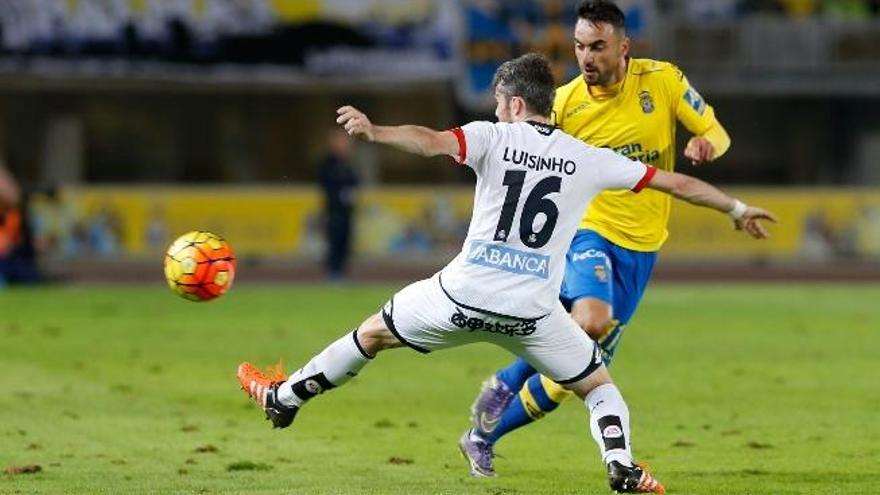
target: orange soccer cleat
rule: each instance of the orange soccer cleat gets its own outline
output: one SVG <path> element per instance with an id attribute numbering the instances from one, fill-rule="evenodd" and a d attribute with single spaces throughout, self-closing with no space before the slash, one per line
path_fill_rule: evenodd
<path id="1" fill-rule="evenodd" d="M 250 363 L 245 362 L 239 365 L 237 375 L 241 388 L 261 407 L 275 428 L 286 428 L 292 423 L 299 408 L 282 404 L 277 399 L 277 389 L 286 379 L 280 363 L 268 369 L 266 374 Z"/>
<path id="2" fill-rule="evenodd" d="M 653 493 L 662 495 L 666 493 L 665 487 L 649 472 L 647 466 L 640 464 L 636 466 L 625 466 L 616 461 L 611 461 L 607 467 L 609 480 L 609 484 L 612 490 L 618 493 Z"/>

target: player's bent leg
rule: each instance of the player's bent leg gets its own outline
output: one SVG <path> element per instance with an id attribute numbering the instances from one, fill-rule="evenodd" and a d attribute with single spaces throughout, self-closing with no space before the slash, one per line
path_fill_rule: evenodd
<path id="1" fill-rule="evenodd" d="M 572 317 L 578 325 L 590 338 L 598 343 L 602 354 L 602 358 L 606 366 L 610 364 L 617 341 L 612 334 L 617 327 L 617 323 L 613 318 L 613 306 L 600 298 L 590 297 L 583 297 L 573 302 L 570 313 Z"/>
<path id="2" fill-rule="evenodd" d="M 480 392 L 471 407 L 471 419 L 475 432 L 484 437 L 488 437 L 497 429 L 502 415 L 516 394 L 505 382 L 499 379 L 497 375 L 493 375 L 482 383 Z"/>
<path id="3" fill-rule="evenodd" d="M 506 407 L 496 422 L 489 422 L 486 415 L 474 416 L 475 426 L 463 434 L 459 441 L 460 450 L 470 464 L 471 474 L 478 477 L 496 476 L 492 461 L 494 454 L 494 443 L 506 433 L 538 419 L 548 412 L 555 410 L 558 406 L 570 393 L 559 385 L 540 374 L 534 374 L 518 394 L 508 393 L 514 399 Z M 485 392 L 480 397 L 486 396 Z"/>
<path id="4" fill-rule="evenodd" d="M 353 377 L 381 350 L 402 346 L 396 337 L 389 331 L 380 315 L 373 315 L 363 322 L 358 329 L 345 335 L 332 343 L 303 367 L 293 373 L 285 381 L 283 373 L 279 368 L 266 375 L 250 363 L 243 363 L 239 366 L 237 375 L 240 385 L 251 398 L 261 407 L 276 428 L 285 428 L 291 424 L 300 408 L 309 400 L 317 395 L 346 383 Z"/>
<path id="5" fill-rule="evenodd" d="M 557 409 L 560 403 L 570 395 L 567 390 L 543 375 L 534 374 L 526 383 L 505 409 L 490 431 L 478 429 L 478 434 L 488 442 L 494 444 L 501 438 L 512 431 L 544 417 L 547 414 Z"/>
<path id="6" fill-rule="evenodd" d="M 631 451 L 629 416 L 628 408 L 621 394 L 612 381 L 604 365 L 576 382 L 563 385 L 584 401 L 590 416 L 590 427 L 591 433 L 599 448 L 608 474 L 609 486 L 618 493 L 665 493 L 665 488 L 644 466 L 634 463 Z"/>
<path id="7" fill-rule="evenodd" d="M 492 445 L 505 435 L 552 412 L 568 393 L 552 380 L 525 374 L 535 369 L 521 359 L 512 365 L 501 370 L 484 384 L 480 395 L 472 407 L 472 417 L 475 434 Z M 612 306 L 609 302 L 613 300 L 613 279 L 607 275 L 612 272 L 609 244 L 596 233 L 589 231 L 580 231 L 573 241 L 571 249 L 567 256 L 566 271 L 560 298 L 567 303 L 573 301 L 571 315 L 582 329 L 595 340 L 599 338 L 607 337 L 614 327 Z M 602 355 L 605 365 L 609 364 L 613 348 L 608 352 L 602 347 Z M 503 404 L 503 413 L 495 413 Z"/>
<path id="8" fill-rule="evenodd" d="M 644 253 L 627 250 L 613 244 L 596 232 L 589 230 L 579 230 L 566 257 L 566 269 L 560 295 L 560 299 L 567 305 L 572 317 L 587 334 L 601 346 L 603 362 L 609 366 L 613 355 L 623 333 L 624 326 L 632 315 L 649 277 L 657 253 Z"/>
<path id="9" fill-rule="evenodd" d="M 388 349 L 401 347 L 405 345 L 391 332 L 386 323 L 382 313 L 376 313 L 365 320 L 357 329 L 357 337 L 356 341 L 361 345 L 365 353 L 374 357 L 377 353 Z"/>
<path id="10" fill-rule="evenodd" d="M 495 375 L 499 381 L 503 382 L 510 390 L 515 391 L 520 389 L 528 379 L 538 372 L 525 360 L 519 358 L 508 366 L 497 371 Z"/>
<path id="11" fill-rule="evenodd" d="M 477 433 L 484 436 L 490 435 L 498 425 L 502 415 L 515 396 L 517 391 L 521 389 L 528 379 L 536 374 L 536 370 L 527 362 L 522 359 L 517 359 L 513 363 L 497 372 L 483 383 L 480 392 L 471 407 L 471 419 Z"/>
<path id="12" fill-rule="evenodd" d="M 510 365 L 498 371 L 483 383 L 480 392 L 471 407 L 471 418 L 476 433 L 481 436 L 487 437 L 495 431 L 499 424 L 502 415 L 516 395 L 516 391 L 521 389 L 529 378 L 536 375 L 536 370 L 523 359 L 518 359 Z"/>
<path id="13" fill-rule="evenodd" d="M 581 329 L 585 331 L 594 341 L 598 341 L 607 334 L 612 324 L 613 310 L 612 305 L 601 299 L 594 297 L 583 297 L 573 302 L 570 313 L 572 317 Z"/>
<path id="14" fill-rule="evenodd" d="M 553 381 L 539 375 L 532 375 L 521 389 L 510 387 L 508 382 L 515 380 L 518 366 L 515 362 L 511 367 L 506 368 L 485 383 L 480 395 L 472 408 L 472 416 L 475 433 L 492 445 L 506 434 L 540 419 L 557 408 L 567 395 L 565 390 Z M 603 300 L 595 297 L 585 297 L 575 301 L 572 305 L 571 316 L 580 327 L 594 340 L 604 337 L 613 328 L 612 317 L 612 306 Z M 611 357 L 600 345 L 603 359 L 607 364 Z M 502 412 L 497 415 L 498 407 L 503 405 Z M 511 390 L 519 390 L 518 394 L 514 394 Z M 529 364 L 528 369 L 534 370 Z"/>
<path id="15" fill-rule="evenodd" d="M 530 417 L 534 420 L 541 419 L 547 414 L 557 409 L 560 403 L 571 395 L 569 391 L 557 383 L 543 375 L 536 375 L 529 380 L 524 388 L 520 392 L 519 396 L 520 400 L 525 406 Z"/>
<path id="16" fill-rule="evenodd" d="M 566 391 L 553 381 L 536 375 L 534 369 L 520 358 L 512 365 L 500 371 L 483 384 L 483 389 L 472 407 L 472 417 L 475 433 L 492 445 L 508 433 L 542 418 L 557 408 L 566 397 Z M 594 340 L 605 335 L 612 326 L 612 306 L 600 298 L 586 297 L 573 302 L 571 316 L 580 327 Z M 514 388 L 520 378 L 525 375 L 524 370 L 532 371 L 532 376 L 519 388 Z M 603 360 L 611 357 L 602 349 Z M 518 390 L 518 394 L 512 391 Z"/>
<path id="17" fill-rule="evenodd" d="M 666 489 L 645 469 L 635 464 L 631 453 L 629 412 L 626 404 L 602 361 L 600 349 L 596 343 L 588 337 L 564 311 L 551 313 L 544 324 L 559 329 L 551 334 L 541 335 L 536 332 L 536 338 L 525 341 L 523 356 L 546 375 L 582 399 L 589 413 L 590 431 L 599 449 L 609 477 L 609 484 L 613 490 L 626 493 L 664 493 Z"/>

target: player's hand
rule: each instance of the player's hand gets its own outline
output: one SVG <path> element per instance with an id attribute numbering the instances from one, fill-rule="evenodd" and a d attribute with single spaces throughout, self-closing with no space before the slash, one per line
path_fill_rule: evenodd
<path id="1" fill-rule="evenodd" d="M 697 136 L 693 136 L 689 141 L 684 151 L 684 156 L 689 159 L 693 165 L 699 165 L 710 162 L 714 160 L 715 152 L 714 147 L 710 141 L 703 137 Z"/>
<path id="2" fill-rule="evenodd" d="M 352 106 L 342 106 L 337 111 L 338 116 L 336 122 L 342 125 L 348 134 L 366 141 L 371 142 L 374 140 L 374 133 L 373 125 L 365 114 Z"/>
<path id="3" fill-rule="evenodd" d="M 736 229 L 745 231 L 751 236 L 756 239 L 765 239 L 769 237 L 769 233 L 761 222 L 763 220 L 775 223 L 779 222 L 777 218 L 773 213 L 758 207 L 749 206 L 741 217 L 734 221 Z"/>

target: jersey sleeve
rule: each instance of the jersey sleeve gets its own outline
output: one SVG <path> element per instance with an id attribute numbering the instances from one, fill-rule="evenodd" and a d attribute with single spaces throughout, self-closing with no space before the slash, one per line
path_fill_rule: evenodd
<path id="1" fill-rule="evenodd" d="M 452 157 L 460 164 L 468 165 L 479 173 L 486 156 L 490 148 L 492 137 L 496 131 L 495 126 L 491 123 L 483 121 L 477 121 L 449 130 L 456 136 L 459 146 L 458 154 Z"/>
<path id="2" fill-rule="evenodd" d="M 607 149 L 594 148 L 593 151 L 596 170 L 597 186 L 601 189 L 628 189 L 637 194 L 648 185 L 657 171 L 656 167 L 648 166 L 641 162 L 631 160 L 624 156 Z"/>
<path id="3" fill-rule="evenodd" d="M 714 109 L 708 105 L 700 94 L 689 82 L 686 76 L 678 69 L 673 67 L 671 97 L 677 119 L 694 135 L 702 135 L 716 124 Z"/>

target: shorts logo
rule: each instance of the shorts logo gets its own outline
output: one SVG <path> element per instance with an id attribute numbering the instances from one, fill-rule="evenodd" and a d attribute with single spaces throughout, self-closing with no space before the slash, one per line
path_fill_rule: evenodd
<path id="1" fill-rule="evenodd" d="M 457 327 L 471 331 L 479 330 L 490 333 L 495 333 L 510 336 L 527 336 L 535 332 L 537 320 L 513 320 L 508 323 L 487 320 L 479 317 L 471 316 L 466 315 L 460 308 L 456 308 L 456 312 L 451 316 L 450 321 Z"/>
<path id="2" fill-rule="evenodd" d="M 655 108 L 652 96 L 650 94 L 648 91 L 642 91 L 639 95 L 639 99 L 641 107 L 644 113 L 648 114 L 653 112 Z"/>
<path id="3" fill-rule="evenodd" d="M 604 265 L 595 265 L 594 268 L 594 274 L 598 281 L 602 283 L 607 282 L 607 274 Z"/>
<path id="4" fill-rule="evenodd" d="M 611 439 L 616 438 L 620 438 L 624 435 L 622 429 L 618 426 L 612 424 L 603 429 L 602 433 L 602 437 Z"/>
<path id="5" fill-rule="evenodd" d="M 572 261 L 575 262 L 582 261 L 582 260 L 598 258 L 607 259 L 607 255 L 603 252 L 592 248 L 585 251 L 573 253 L 572 257 Z"/>
<path id="6" fill-rule="evenodd" d="M 323 390 L 320 384 L 315 380 L 309 379 L 304 382 L 304 388 L 309 392 L 313 394 L 320 394 Z"/>
<path id="7" fill-rule="evenodd" d="M 533 276 L 544 279 L 549 279 L 549 256 L 535 254 L 481 241 L 476 241 L 471 244 L 466 260 L 471 263 L 517 274 Z"/>

